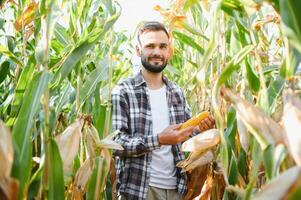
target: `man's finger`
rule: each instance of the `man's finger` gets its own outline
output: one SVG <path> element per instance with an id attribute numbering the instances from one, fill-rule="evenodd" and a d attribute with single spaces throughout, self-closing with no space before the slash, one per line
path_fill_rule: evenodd
<path id="1" fill-rule="evenodd" d="M 215 124 L 215 120 L 211 115 L 210 119 L 209 117 L 207 123 L 208 121 L 207 125 L 208 124 L 210 128 L 213 128 Z"/>
<path id="2" fill-rule="evenodd" d="M 181 124 L 174 124 L 170 125 L 170 128 L 174 130 L 175 129 L 177 129 L 181 127 L 183 123 L 179 123 Z"/>
<path id="3" fill-rule="evenodd" d="M 204 120 L 204 125 L 205 123 L 208 127 L 209 128 L 213 125 L 213 121 L 210 119 L 208 118 Z"/>
<path id="4" fill-rule="evenodd" d="M 179 131 L 179 134 L 182 135 L 186 135 L 187 137 L 192 134 L 195 127 L 193 126 L 189 126 L 191 127 L 188 127 Z"/>

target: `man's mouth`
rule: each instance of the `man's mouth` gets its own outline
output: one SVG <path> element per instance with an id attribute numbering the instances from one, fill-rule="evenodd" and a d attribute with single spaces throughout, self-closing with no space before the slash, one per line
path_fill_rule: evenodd
<path id="1" fill-rule="evenodd" d="M 155 62 L 163 62 L 163 59 L 161 58 L 150 58 L 150 61 Z"/>

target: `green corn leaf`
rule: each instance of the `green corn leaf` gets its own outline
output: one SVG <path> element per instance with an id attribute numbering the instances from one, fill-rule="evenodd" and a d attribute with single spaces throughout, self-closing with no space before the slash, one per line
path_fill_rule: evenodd
<path id="1" fill-rule="evenodd" d="M 274 147 L 272 145 L 268 145 L 264 150 L 263 153 L 262 158 L 263 156 L 263 163 L 265 167 L 265 172 L 266 172 L 265 174 L 268 180 L 271 180 L 273 178 L 274 174 L 274 167 L 273 169 L 274 163 L 273 155 L 274 153 Z"/>
<path id="2" fill-rule="evenodd" d="M 80 90 L 80 100 L 82 105 L 88 96 L 89 97 L 94 91 L 97 85 L 100 81 L 103 81 L 108 79 L 108 71 L 109 65 L 108 67 L 109 61 L 108 57 L 105 57 L 104 59 L 96 64 L 96 68 L 84 79 L 86 80 L 82 86 Z"/>
<path id="3" fill-rule="evenodd" d="M 63 63 L 62 67 L 60 69 L 55 75 L 52 81 L 53 84 L 54 82 L 54 85 L 59 85 L 64 78 L 69 74 L 76 65 L 86 54 L 96 43 L 98 41 L 109 31 L 116 21 L 120 15 L 120 13 L 117 13 L 114 15 L 106 21 L 103 27 L 101 26 L 94 29 L 88 36 L 84 41 L 83 41 L 75 48 L 72 51 L 67 57 Z"/>
<path id="4" fill-rule="evenodd" d="M 237 163 L 233 154 L 232 157 L 230 164 L 229 175 L 228 179 L 229 183 L 229 184 L 233 185 L 237 184 L 238 180 L 238 170 Z"/>
<path id="5" fill-rule="evenodd" d="M 34 117 L 38 110 L 40 104 L 40 100 L 43 93 L 46 88 L 48 83 L 49 75 L 47 72 L 39 72 L 34 75 L 34 77 L 29 86 L 26 90 L 24 95 L 24 99 L 13 130 L 13 137 L 15 144 L 15 155 L 13 168 L 12 173 L 13 177 L 16 177 L 20 182 L 20 187 L 19 198 L 22 198 L 28 182 L 31 170 L 31 151 L 32 147 L 31 140 L 31 131 L 34 121 Z"/>
<path id="6" fill-rule="evenodd" d="M 248 55 L 254 48 L 254 46 L 253 45 L 249 45 L 247 46 L 246 46 L 242 49 L 231 59 L 223 70 L 219 78 L 218 83 L 219 86 L 226 82 L 234 71 L 238 69 L 240 67 L 239 64 L 241 61 L 245 59 Z"/>
<path id="7" fill-rule="evenodd" d="M 203 55 L 204 54 L 204 50 L 200 45 L 195 42 L 195 39 L 192 38 L 187 35 L 177 31 L 174 31 L 173 33 L 176 39 L 180 40 L 180 41 L 189 46 L 190 46 L 195 49 L 200 53 Z"/>
<path id="8" fill-rule="evenodd" d="M 10 63 L 7 61 L 5 61 L 1 64 L 0 69 L 0 84 L 3 82 L 9 73 Z"/>
<path id="9" fill-rule="evenodd" d="M 238 170 L 241 175 L 245 180 L 245 181 L 247 180 L 248 172 L 248 167 L 249 167 L 247 163 L 247 157 L 246 152 L 242 149 L 240 152 L 239 156 L 238 157 L 237 162 Z"/>
<path id="10" fill-rule="evenodd" d="M 282 22 L 282 25 L 284 34 L 288 37 L 290 44 L 293 46 L 301 53 L 301 14 L 300 10 L 301 6 L 301 1 L 297 0 L 280 0 L 280 10 Z"/>
<path id="11" fill-rule="evenodd" d="M 57 22 L 54 28 L 54 34 L 57 40 L 62 44 L 66 46 L 69 44 L 69 40 L 68 37 L 67 32 L 66 32 L 64 27 L 58 23 Z"/>
<path id="12" fill-rule="evenodd" d="M 14 62 L 22 67 L 24 66 L 22 62 L 22 61 L 19 60 L 18 57 L 17 57 L 5 47 L 0 44 L 0 53 L 4 55 L 10 59 Z"/>
<path id="13" fill-rule="evenodd" d="M 234 149 L 232 150 L 234 150 L 236 146 L 236 142 L 235 139 L 237 130 L 236 117 L 236 112 L 234 108 L 232 107 L 231 107 L 228 112 L 227 117 L 227 128 L 225 133 L 227 137 L 228 141 L 231 146 L 231 149 L 228 150 Z"/>
<path id="14" fill-rule="evenodd" d="M 41 163 L 39 167 L 32 176 L 30 182 L 27 194 L 27 199 L 34 199 L 34 197 L 36 197 L 38 193 L 40 188 L 40 184 L 42 180 L 42 178 L 44 167 L 44 162 L 43 164 Z"/>
<path id="15" fill-rule="evenodd" d="M 239 1 L 237 0 L 223 0 L 221 5 L 221 9 L 225 12 L 231 16 L 235 17 L 235 11 L 242 12 L 244 11 L 243 7 Z"/>
<path id="16" fill-rule="evenodd" d="M 16 89 L 15 87 L 14 99 L 11 105 L 12 105 L 12 116 L 18 115 L 17 114 L 20 108 L 21 103 L 22 103 L 25 90 L 28 86 L 32 80 L 35 68 L 35 65 L 34 56 L 31 56 L 28 61 L 27 65 L 26 66 L 22 71 L 17 84 Z"/>
<path id="17" fill-rule="evenodd" d="M 260 82 L 259 78 L 252 67 L 251 66 L 247 60 L 245 63 L 247 79 L 248 80 L 248 84 L 252 91 L 257 92 L 259 91 L 260 87 Z"/>
<path id="18" fill-rule="evenodd" d="M 107 170 L 106 167 L 105 163 L 106 163 L 105 159 L 101 157 L 96 157 L 94 161 L 95 165 L 94 163 L 93 171 L 88 183 L 87 195 L 87 199 L 89 200 L 98 199 L 102 199 L 104 193 L 103 192 L 101 186 L 104 186 L 105 177 L 103 176 L 105 175 Z M 99 198 L 96 198 L 97 197 Z"/>
<path id="19" fill-rule="evenodd" d="M 277 107 L 277 101 L 279 101 L 279 97 L 280 97 L 284 87 L 285 81 L 281 76 L 279 76 L 269 85 L 267 93 L 268 93 L 269 104 L 270 110 L 270 114 L 275 108 L 276 105 Z"/>
<path id="20" fill-rule="evenodd" d="M 58 147 L 54 139 L 51 139 L 49 144 L 48 145 L 48 158 L 49 163 L 47 163 L 49 168 L 48 169 L 48 185 L 49 189 L 48 194 L 48 198 L 51 200 L 64 200 L 64 191 L 65 193 L 64 183 L 63 164 L 61 158 Z"/>
<path id="21" fill-rule="evenodd" d="M 289 63 L 286 67 L 286 77 L 291 77 L 295 75 L 298 67 L 301 62 L 301 52 L 298 52 L 295 47 L 294 49 L 293 47 L 291 48 L 290 48 L 288 57 L 285 59 L 289 59 Z"/>
<path id="22" fill-rule="evenodd" d="M 267 0 L 279 14 L 280 10 L 279 0 Z"/>
<path id="23" fill-rule="evenodd" d="M 104 136 L 104 130 L 106 115 L 107 105 L 105 104 L 101 104 L 99 97 L 100 97 L 99 92 L 95 92 L 95 100 L 97 105 L 100 105 L 96 107 L 98 108 L 93 109 L 93 121 L 97 130 L 99 134 L 99 138 L 101 138 L 101 140 Z"/>
<path id="24" fill-rule="evenodd" d="M 278 144 L 275 148 L 274 159 L 274 174 L 277 175 L 279 174 L 281 164 L 287 156 L 288 155 L 288 151 L 286 147 L 282 144 Z"/>

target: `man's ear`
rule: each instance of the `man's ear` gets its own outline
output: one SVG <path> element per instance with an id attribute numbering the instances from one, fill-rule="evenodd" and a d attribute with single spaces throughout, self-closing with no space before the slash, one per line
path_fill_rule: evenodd
<path id="1" fill-rule="evenodd" d="M 172 59 L 171 58 L 173 55 L 174 51 L 172 39 L 171 37 L 169 41 L 169 46 L 168 59 Z"/>
<path id="2" fill-rule="evenodd" d="M 141 50 L 138 44 L 136 46 L 136 52 L 137 56 L 141 57 Z"/>
<path id="3" fill-rule="evenodd" d="M 171 59 L 174 53 L 174 49 L 172 45 L 169 47 L 168 58 L 169 59 Z"/>

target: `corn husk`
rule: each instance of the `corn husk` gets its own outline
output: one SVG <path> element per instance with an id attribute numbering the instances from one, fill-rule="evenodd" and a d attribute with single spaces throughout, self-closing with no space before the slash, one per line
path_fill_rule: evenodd
<path id="1" fill-rule="evenodd" d="M 211 129 L 204 132 L 193 137 L 186 141 L 182 144 L 182 150 L 185 151 L 191 152 L 194 151 L 202 151 L 202 150 L 211 148 L 218 144 L 220 141 L 220 137 L 218 129 Z"/>
<path id="2" fill-rule="evenodd" d="M 301 168 L 296 166 L 284 172 L 275 178 L 271 180 L 271 182 L 264 186 L 262 188 L 259 192 L 255 194 L 255 196 L 251 199 L 256 200 L 279 200 L 286 199 L 286 197 L 288 197 L 290 193 L 294 192 L 300 188 L 301 184 L 300 182 L 301 178 Z"/>
<path id="3" fill-rule="evenodd" d="M 85 134 L 85 141 L 86 141 L 85 145 L 87 149 L 87 153 L 89 158 L 94 158 L 95 156 L 95 147 L 96 143 L 94 138 L 93 135 L 93 134 L 89 126 L 85 126 L 84 130 L 83 131 Z"/>
<path id="4" fill-rule="evenodd" d="M 193 157 L 194 159 L 190 156 L 185 160 L 178 163 L 177 166 L 178 167 L 182 168 L 182 171 L 185 172 L 187 171 L 190 172 L 194 169 L 201 166 L 205 165 L 213 161 L 214 156 L 212 152 L 213 151 L 207 151 L 205 152 L 199 156 Z"/>
<path id="5" fill-rule="evenodd" d="M 74 194 L 76 197 L 80 197 L 84 194 L 86 190 L 86 186 L 89 179 L 92 173 L 93 166 L 93 162 L 90 158 L 86 160 L 85 161 L 82 165 L 77 171 L 74 182 L 73 186 L 73 190 Z"/>
<path id="6" fill-rule="evenodd" d="M 277 123 L 270 117 L 265 114 L 252 104 L 249 102 L 236 95 L 229 89 L 223 88 L 221 91 L 222 96 L 228 101 L 233 104 L 233 105 L 236 110 L 242 121 L 251 132 L 258 141 L 263 149 L 269 144 L 281 143 L 284 142 L 284 131 L 281 126 Z"/>
<path id="7" fill-rule="evenodd" d="M 81 131 L 82 127 L 83 127 L 84 121 L 83 119 L 77 119 L 74 123 L 67 127 L 65 131 L 60 135 L 56 135 L 55 139 L 58 145 L 60 153 L 63 163 L 63 169 L 65 174 L 71 171 L 72 164 L 74 159 L 78 152 L 79 148 Z"/>
<path id="8" fill-rule="evenodd" d="M 99 154 L 103 157 L 106 162 L 106 173 L 108 173 L 111 166 L 111 162 L 112 156 L 109 150 L 104 148 L 100 151 L 102 152 Z"/>
<path id="9" fill-rule="evenodd" d="M 3 121 L 0 120 L 0 199 L 4 199 L 15 200 L 18 198 L 19 182 L 15 179 L 10 177 L 13 161 L 13 148 L 12 137 L 10 131 L 6 126 Z"/>
<path id="10" fill-rule="evenodd" d="M 4 123 L 0 120 L 0 164 L 0 179 L 10 177 L 11 170 L 13 162 L 13 147 L 12 138 L 11 134 L 9 130 Z"/>
<path id="11" fill-rule="evenodd" d="M 284 93 L 283 97 L 284 105 L 283 118 L 282 118 L 285 131 L 287 140 L 289 151 L 298 166 L 301 166 L 301 132 L 300 134 L 301 126 L 301 100 L 294 96 L 294 95 L 292 90 L 288 90 Z"/>
<path id="12" fill-rule="evenodd" d="M 177 163 L 177 167 L 184 168 L 191 163 L 192 163 L 197 160 L 205 154 L 203 153 L 205 153 L 211 149 L 209 148 L 205 148 L 207 149 L 201 148 L 197 150 L 190 153 L 186 159 Z"/>
<path id="13" fill-rule="evenodd" d="M 96 128 L 95 128 L 92 124 L 88 126 L 89 133 L 93 139 L 93 141 L 96 143 L 98 143 L 102 140 L 100 140 L 98 132 Z"/>
<path id="14" fill-rule="evenodd" d="M 100 148 L 104 148 L 118 150 L 124 150 L 124 148 L 119 144 L 112 139 L 117 135 L 119 131 L 118 130 L 110 134 L 105 138 L 101 140 L 101 141 L 97 143 L 97 146 Z M 95 130 L 97 131 L 96 128 Z"/>

